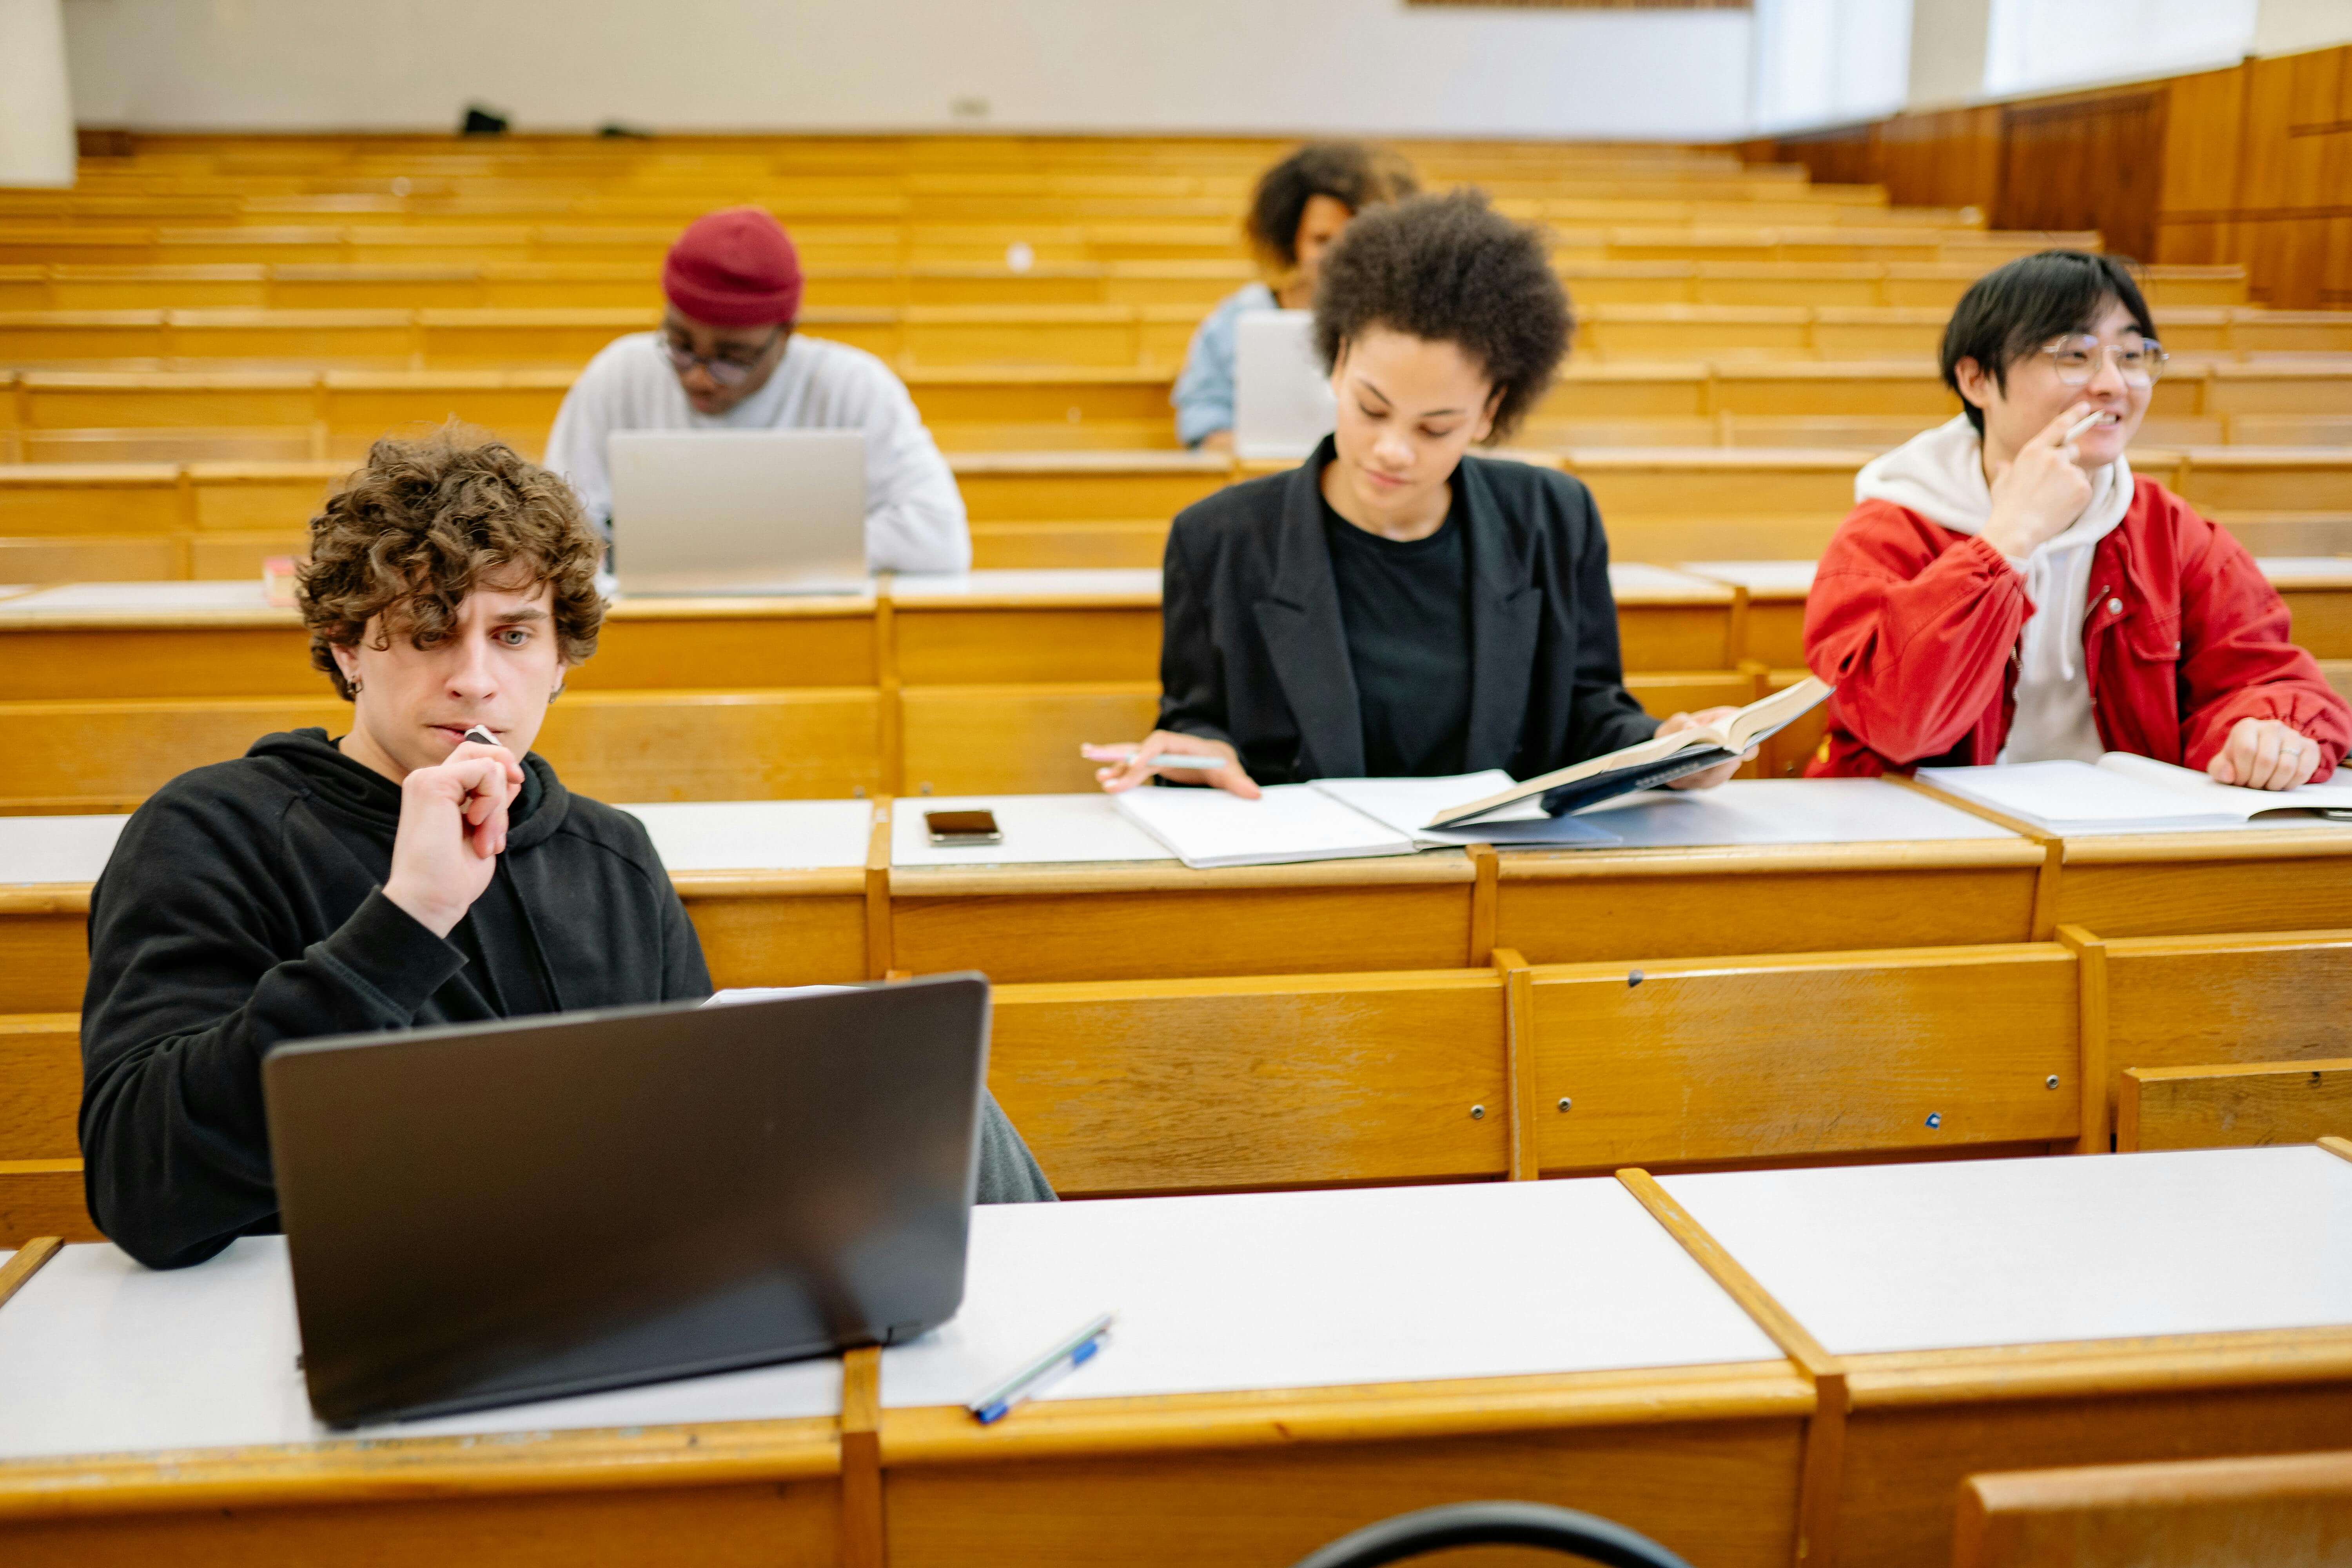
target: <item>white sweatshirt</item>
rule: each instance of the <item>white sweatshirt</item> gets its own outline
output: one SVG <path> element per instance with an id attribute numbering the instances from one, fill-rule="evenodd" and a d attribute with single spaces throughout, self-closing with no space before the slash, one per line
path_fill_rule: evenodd
<path id="1" fill-rule="evenodd" d="M 953 478 L 902 383 L 879 358 L 857 348 L 793 333 L 775 372 L 761 389 L 721 416 L 694 411 L 656 331 L 623 336 L 599 353 L 568 391 L 551 431 L 544 461 L 573 486 L 591 519 L 606 525 L 612 513 L 605 437 L 614 430 L 855 428 L 865 432 L 867 475 L 866 552 L 870 570 L 955 573 L 970 568 L 971 551 L 965 509 Z"/>
<path id="2" fill-rule="evenodd" d="M 2011 565 L 2024 574 L 2026 594 L 2033 607 L 2022 627 L 2014 719 L 1997 763 L 2070 759 L 2095 762 L 2105 750 L 2097 732 L 2082 650 L 2091 564 L 2096 543 L 2121 523 L 2133 500 L 2134 483 L 2126 460 L 2121 458 L 2092 474 L 2091 500 L 2067 529 Z M 1885 500 L 1959 533 L 1978 536 L 1989 520 L 1992 501 L 1982 468 L 1980 437 L 1962 415 L 1864 465 L 1856 477 L 1856 500 Z"/>

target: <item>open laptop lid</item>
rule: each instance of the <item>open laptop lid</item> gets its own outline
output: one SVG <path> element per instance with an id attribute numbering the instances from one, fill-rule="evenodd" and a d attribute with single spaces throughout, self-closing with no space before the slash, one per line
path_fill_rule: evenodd
<path id="1" fill-rule="evenodd" d="M 1244 458 L 1296 459 L 1305 458 L 1336 425 L 1336 405 L 1328 375 L 1312 349 L 1312 312 L 1302 310 L 1249 311 L 1236 317 L 1235 416 L 1234 438 L 1236 455 Z"/>
<path id="2" fill-rule="evenodd" d="M 459 1411 L 734 1368 L 908 1338 L 950 1317 L 961 1301 L 986 1058 L 988 984 L 974 974 L 712 1007 L 683 1003 L 320 1040 L 280 1047 L 262 1065 L 274 1168 L 291 1258 L 310 1400 L 321 1419 L 338 1425 Z"/>
<path id="3" fill-rule="evenodd" d="M 624 595 L 863 592 L 866 579 L 865 537 L 866 489 L 865 435 L 855 429 L 715 430 L 615 430 L 607 438 L 614 535 L 613 565 Z"/>

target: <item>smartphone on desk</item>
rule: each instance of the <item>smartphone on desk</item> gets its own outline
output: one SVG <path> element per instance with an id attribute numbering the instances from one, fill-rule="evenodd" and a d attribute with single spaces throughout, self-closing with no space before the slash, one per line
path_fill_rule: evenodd
<path id="1" fill-rule="evenodd" d="M 935 847 L 960 847 L 994 845 L 1002 843 L 1002 833 L 991 810 L 931 811 L 924 815 L 930 844 Z"/>

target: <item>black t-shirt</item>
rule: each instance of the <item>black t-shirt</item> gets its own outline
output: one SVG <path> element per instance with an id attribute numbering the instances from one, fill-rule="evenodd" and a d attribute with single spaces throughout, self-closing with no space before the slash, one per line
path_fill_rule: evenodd
<path id="1" fill-rule="evenodd" d="M 1471 654 L 1464 540 L 1467 525 L 1462 485 L 1455 484 L 1449 515 L 1434 534 L 1408 543 L 1388 540 L 1350 524 L 1323 500 L 1322 514 L 1360 705 L 1366 773 L 1370 776 L 1436 776 L 1463 772 L 1471 683 Z"/>

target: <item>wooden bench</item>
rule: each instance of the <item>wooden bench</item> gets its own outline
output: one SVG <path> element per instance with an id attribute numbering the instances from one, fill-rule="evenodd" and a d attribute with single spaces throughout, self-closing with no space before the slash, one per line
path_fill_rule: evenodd
<path id="1" fill-rule="evenodd" d="M 1956 1568 L 2199 1568 L 2207 1563 L 2262 1563 L 2266 1568 L 2321 1568 L 2352 1555 L 2352 1452 L 2326 1452 L 1989 1473 L 1971 1476 L 1962 1484 L 1952 1560 Z"/>

